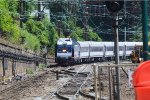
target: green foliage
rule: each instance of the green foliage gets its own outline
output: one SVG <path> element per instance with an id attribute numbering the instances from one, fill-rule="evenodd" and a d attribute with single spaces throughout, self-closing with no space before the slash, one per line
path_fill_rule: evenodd
<path id="1" fill-rule="evenodd" d="M 22 46 L 26 49 L 30 49 L 34 51 L 40 51 L 40 43 L 37 37 L 29 33 L 25 30 L 24 30 L 20 28 L 16 26 L 18 25 L 14 25 L 11 29 L 11 36 L 10 34 L 8 38 L 10 38 L 11 42 L 15 43 L 16 44 L 20 44 L 21 42 L 21 37 L 24 37 L 25 39 L 25 41 L 23 45 Z"/>
<path id="2" fill-rule="evenodd" d="M 8 10 L 8 9 L 4 1 L 0 1 L 0 9 L 1 7 L 0 12 L 0 26 L 1 30 L 6 34 L 3 35 L 7 35 L 9 32 L 10 34 L 11 28 L 13 25 L 12 21 L 13 21 L 9 11 Z"/>
<path id="3" fill-rule="evenodd" d="M 83 41 L 84 39 L 84 29 L 80 27 L 79 27 L 74 23 L 76 23 L 76 19 L 72 18 L 71 18 L 69 19 L 68 19 L 67 23 L 64 23 L 63 27 L 66 28 L 68 28 L 72 30 L 71 37 L 72 38 L 73 38 L 79 41 Z M 88 33 L 88 40 L 93 41 L 101 41 L 101 38 L 94 32 L 93 32 L 92 28 L 89 28 Z"/>
<path id="4" fill-rule="evenodd" d="M 19 44 L 26 49 L 30 49 L 36 52 L 40 51 L 41 47 L 45 47 L 44 46 L 48 47 L 49 53 L 53 55 L 54 55 L 55 45 L 57 41 L 58 37 L 58 22 L 54 23 L 53 23 L 46 17 L 43 19 L 42 19 L 39 21 L 36 20 L 36 16 L 31 16 L 30 12 L 31 13 L 34 10 L 35 6 L 34 1 L 36 0 L 27 0 L 29 1 L 25 3 L 26 7 L 24 13 L 26 16 L 30 16 L 28 20 L 25 22 L 23 22 L 23 28 L 20 28 L 20 13 L 19 15 L 20 7 L 19 2 L 15 0 L 0 0 L 0 31 L 2 31 L 3 35 L 3 36 L 13 43 Z M 83 35 L 84 29 L 76 25 L 77 20 L 73 17 L 72 18 L 67 17 L 63 19 L 63 22 L 61 19 L 61 26 L 60 24 L 61 33 L 64 33 L 66 29 L 70 29 L 71 31 L 71 37 L 79 41 L 83 41 Z M 66 13 L 66 9 L 62 9 L 62 5 L 69 8 L 68 10 L 71 14 L 71 12 L 76 12 L 73 10 L 77 10 L 76 6 L 75 5 L 71 5 L 71 7 L 69 4 L 59 1 L 61 2 L 56 2 L 49 7 L 53 9 L 53 11 L 51 11 L 56 13 L 54 14 L 60 13 L 58 14 L 62 14 L 62 12 Z M 93 32 L 91 28 L 89 31 L 89 35 L 88 36 L 89 40 L 99 41 L 101 40 L 96 33 Z M 25 40 L 23 44 L 21 44 L 22 38 L 23 36 Z M 60 37 L 64 37 L 64 35 L 60 33 Z"/>
<path id="5" fill-rule="evenodd" d="M 45 67 L 46 69 L 46 65 L 44 64 L 39 64 L 39 68 L 38 66 L 39 70 L 44 70 Z"/>
<path id="6" fill-rule="evenodd" d="M 36 21 L 31 19 L 26 22 L 26 27 L 27 31 L 33 34 L 39 39 L 40 43 L 49 47 L 50 50 L 51 48 L 52 47 L 53 47 L 56 42 L 58 38 L 58 34 L 54 26 L 51 22 L 48 21 L 48 19 L 44 19 L 41 21 Z"/>
<path id="7" fill-rule="evenodd" d="M 59 2 L 55 2 L 50 5 L 50 9 L 53 9 L 51 11 L 54 13 L 65 12 L 65 9 L 62 7 L 65 7 L 67 4 L 66 3 L 62 1 L 57 1 Z"/>
<path id="8" fill-rule="evenodd" d="M 8 9 L 11 13 L 12 11 L 12 14 L 17 13 L 18 2 L 15 0 L 3 0 L 7 3 L 4 4 L 7 4 Z"/>
<path id="9" fill-rule="evenodd" d="M 136 41 L 137 42 L 142 41 L 142 27 L 139 27 L 135 33 L 133 33 L 133 35 L 128 39 L 131 41 Z"/>
<path id="10" fill-rule="evenodd" d="M 40 45 L 41 47 L 39 39 L 35 36 L 31 34 L 26 31 L 22 30 L 22 34 L 21 34 L 24 38 L 25 36 L 25 43 L 23 45 L 24 48 L 29 49 L 30 49 L 36 52 L 36 51 L 40 51 Z"/>
<path id="11" fill-rule="evenodd" d="M 71 37 L 79 41 L 82 41 L 83 39 L 83 29 L 79 28 L 81 27 L 76 27 L 72 32 Z"/>
<path id="12" fill-rule="evenodd" d="M 91 41 L 102 41 L 100 37 L 99 38 L 98 34 L 95 33 L 95 31 L 94 33 L 92 29 L 89 29 L 88 35 L 88 39 Z"/>
<path id="13" fill-rule="evenodd" d="M 129 38 L 130 42 L 131 41 L 137 42 L 142 41 L 142 33 L 134 33 L 132 37 Z"/>
<path id="14" fill-rule="evenodd" d="M 11 35 L 10 33 L 9 37 L 11 41 L 12 42 L 18 44 L 20 43 L 21 30 L 17 25 L 13 25 L 11 28 Z"/>
<path id="15" fill-rule="evenodd" d="M 39 41 L 44 44 L 49 44 L 47 30 L 44 24 L 40 21 L 35 21 L 31 19 L 32 20 L 28 20 L 26 24 L 26 28 L 28 31 L 29 32 L 33 34 L 38 37 Z"/>
<path id="16" fill-rule="evenodd" d="M 36 8 L 37 6 L 35 2 L 36 1 L 38 0 L 28 0 L 26 3 L 26 11 L 25 15 L 29 16 L 28 15 L 30 16 L 31 12 L 33 12 Z"/>
<path id="17" fill-rule="evenodd" d="M 49 42 L 49 46 L 51 46 L 55 44 L 58 38 L 58 33 L 54 25 L 49 21 L 47 21 L 49 20 L 45 18 L 43 21 L 44 26 L 45 24 L 47 34 L 49 35 L 47 35 Z"/>
<path id="18" fill-rule="evenodd" d="M 133 36 L 128 39 L 131 41 L 137 42 L 142 41 L 143 37 L 142 39 L 143 36 L 141 35 L 144 33 L 140 32 L 136 32 L 138 33 L 135 33 L 132 35 Z M 148 37 L 149 41 L 150 39 L 150 34 Z M 148 33 L 149 35 L 150 33 L 150 32 Z"/>
<path id="19" fill-rule="evenodd" d="M 31 68 L 26 68 L 26 74 L 33 74 L 33 69 Z"/>

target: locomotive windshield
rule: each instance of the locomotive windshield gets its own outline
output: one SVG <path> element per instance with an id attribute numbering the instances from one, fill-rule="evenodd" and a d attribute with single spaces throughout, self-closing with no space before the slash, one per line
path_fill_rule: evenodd
<path id="1" fill-rule="evenodd" d="M 58 45 L 58 47 L 57 52 L 60 53 L 64 53 L 71 52 L 71 47 L 73 46 L 69 45 Z"/>

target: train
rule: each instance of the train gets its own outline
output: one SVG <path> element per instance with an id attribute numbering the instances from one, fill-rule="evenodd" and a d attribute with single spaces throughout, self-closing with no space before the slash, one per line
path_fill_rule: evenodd
<path id="1" fill-rule="evenodd" d="M 104 61 L 111 61 L 115 59 L 114 48 L 114 42 L 105 42 L 87 41 L 76 41 L 75 39 L 69 38 L 59 38 L 57 42 L 56 48 L 55 51 L 55 62 L 59 64 L 73 64 L 85 62 Z M 142 45 L 142 42 L 119 42 L 118 45 L 119 49 L 118 56 L 119 54 L 119 59 L 123 60 L 124 59 L 129 59 L 131 54 L 133 51 L 136 45 Z"/>

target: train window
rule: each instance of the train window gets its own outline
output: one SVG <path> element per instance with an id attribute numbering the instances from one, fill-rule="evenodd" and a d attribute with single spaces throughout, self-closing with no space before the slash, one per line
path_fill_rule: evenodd
<path id="1" fill-rule="evenodd" d="M 114 49 L 114 47 L 112 46 L 110 46 L 105 48 L 107 49 L 105 50 L 109 51 L 113 51 Z"/>
<path id="2" fill-rule="evenodd" d="M 134 50 L 134 46 L 127 46 L 127 48 L 125 49 L 130 50 Z"/>
<path id="3" fill-rule="evenodd" d="M 103 51 L 103 47 L 102 46 L 100 47 L 91 47 L 91 51 L 90 49 L 91 52 L 97 52 L 95 51 L 99 52 L 97 51 Z"/>
<path id="4" fill-rule="evenodd" d="M 90 48 L 86 47 L 81 47 L 80 52 L 88 52 L 88 49 Z"/>
<path id="5" fill-rule="evenodd" d="M 60 53 L 64 53 L 71 52 L 71 47 L 73 46 L 69 45 L 58 45 L 57 52 Z"/>
<path id="6" fill-rule="evenodd" d="M 123 46 L 119 46 L 119 51 L 123 51 Z"/>

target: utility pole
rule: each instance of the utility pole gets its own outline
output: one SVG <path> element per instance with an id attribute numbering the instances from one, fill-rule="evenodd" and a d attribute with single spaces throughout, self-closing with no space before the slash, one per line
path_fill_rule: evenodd
<path id="1" fill-rule="evenodd" d="M 86 42 L 88 39 L 88 8 L 86 4 L 84 4 L 84 11 L 83 9 L 84 13 L 83 15 L 84 17 L 84 24 L 83 22 L 84 26 L 84 38 Z"/>
<path id="2" fill-rule="evenodd" d="M 147 9 L 148 7 L 147 2 L 148 4 L 147 0 L 143 0 L 142 2 L 141 0 L 142 15 L 142 25 L 143 39 L 143 50 L 144 54 L 143 55 L 144 61 L 147 61 L 148 59 L 148 54 L 149 50 L 147 49 L 149 49 L 148 44 L 148 13 Z"/>
<path id="3" fill-rule="evenodd" d="M 26 19 L 25 13 L 26 9 L 26 2 L 27 1 L 23 0 L 18 1 L 20 2 L 20 27 L 23 28 L 23 21 L 27 20 Z"/>
<path id="4" fill-rule="evenodd" d="M 118 30 L 118 14 L 113 14 L 113 18 L 114 22 L 113 20 L 114 24 L 113 28 L 114 32 L 114 45 L 115 49 L 114 47 L 115 58 L 115 62 L 116 66 L 115 65 L 116 79 L 116 94 L 115 92 L 116 96 L 116 100 L 120 100 L 120 95 L 119 82 L 120 84 L 119 75 L 119 70 L 118 66 L 119 62 L 119 43 L 118 45 L 119 41 Z"/>
<path id="5" fill-rule="evenodd" d="M 97 85 L 97 76 L 96 65 L 95 64 L 91 65 L 93 66 L 94 78 L 94 84 L 95 96 L 95 100 L 98 100 L 98 96 L 97 92 L 98 94 Z"/>
<path id="6" fill-rule="evenodd" d="M 126 25 L 125 23 L 124 34 L 124 42 L 126 42 Z M 125 13 L 125 21 L 126 19 L 126 1 L 124 1 L 124 5 Z"/>
<path id="7" fill-rule="evenodd" d="M 58 20 L 57 21 L 58 33 L 59 38 L 61 34 L 61 23 L 60 22 L 62 21 Z"/>
<path id="8" fill-rule="evenodd" d="M 114 51 L 115 55 L 115 65 L 116 63 L 115 70 L 116 78 L 115 85 L 116 83 L 115 90 L 116 90 L 115 93 L 114 98 L 115 96 L 115 100 L 120 100 L 120 91 L 119 84 L 120 86 L 119 82 L 120 84 L 119 75 L 119 67 L 118 69 L 119 65 L 118 67 L 119 63 L 119 47 L 118 43 L 119 45 L 118 41 L 119 43 L 118 28 L 118 12 L 123 8 L 124 2 L 125 1 L 105 1 L 107 8 L 112 16 L 113 16 L 113 24 L 114 38 L 114 49 L 115 53 Z"/>
<path id="9" fill-rule="evenodd" d="M 5 70 L 5 59 L 6 58 L 2 57 L 2 62 L 3 74 L 3 81 L 5 81 L 5 73 L 6 75 Z"/>
<path id="10" fill-rule="evenodd" d="M 49 12 L 49 19 L 51 22 L 51 8 L 50 10 L 51 6 L 50 8 L 51 4 L 51 2 L 49 0 L 48 4 Z"/>
<path id="11" fill-rule="evenodd" d="M 42 1 L 38 0 L 38 20 L 42 19 L 41 18 L 41 2 Z"/>
<path id="12" fill-rule="evenodd" d="M 20 27 L 23 28 L 23 25 L 22 20 L 24 12 L 23 7 L 23 0 L 20 0 Z"/>

